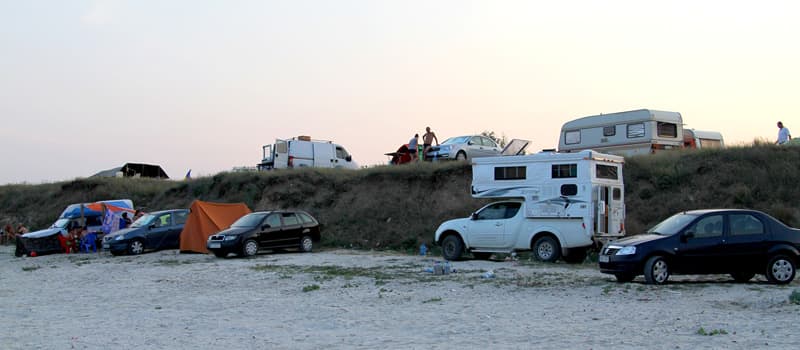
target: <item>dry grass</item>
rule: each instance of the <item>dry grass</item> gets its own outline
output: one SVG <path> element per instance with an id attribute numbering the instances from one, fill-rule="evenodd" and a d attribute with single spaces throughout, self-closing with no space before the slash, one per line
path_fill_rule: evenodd
<path id="1" fill-rule="evenodd" d="M 432 163 L 397 166 L 381 166 L 357 170 L 325 169 L 301 169 L 255 172 L 224 173 L 185 181 L 166 181 L 143 179 L 82 179 L 66 182 L 35 185 L 20 184 L 0 186 L 0 225 L 23 222 L 32 230 L 48 227 L 68 204 L 129 197 L 137 207 L 152 210 L 186 207 L 195 199 L 223 202 L 245 202 L 252 210 L 285 209 L 303 209 L 316 216 L 323 225 L 323 245 L 352 248 L 393 249 L 415 252 L 421 242 L 431 247 L 434 230 L 442 221 L 465 216 L 487 202 L 470 197 L 471 167 L 465 163 Z M 776 147 L 765 143 L 749 147 L 734 147 L 722 150 L 679 151 L 627 158 L 624 171 L 626 187 L 627 227 L 629 233 L 640 232 L 675 212 L 692 209 L 719 207 L 751 208 L 764 211 L 793 226 L 800 226 L 800 207 L 794 205 L 794 198 L 800 198 L 797 170 L 800 161 L 800 147 Z"/>

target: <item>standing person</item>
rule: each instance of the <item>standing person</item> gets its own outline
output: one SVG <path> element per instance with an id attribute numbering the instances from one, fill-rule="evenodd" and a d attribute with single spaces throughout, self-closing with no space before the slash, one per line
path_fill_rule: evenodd
<path id="1" fill-rule="evenodd" d="M 132 222 L 134 222 L 140 218 L 140 217 L 144 215 L 144 214 L 141 210 L 137 209 L 133 217 Z"/>
<path id="2" fill-rule="evenodd" d="M 434 142 L 435 139 L 437 147 L 439 145 L 439 141 L 434 132 L 431 131 L 430 127 L 426 127 L 426 132 L 423 136 L 423 160 L 426 157 L 428 152 L 431 147 L 433 140 Z"/>
<path id="3" fill-rule="evenodd" d="M 15 240 L 15 235 L 13 227 L 11 224 L 6 224 L 4 228 L 3 229 L 3 238 L 5 239 L 5 243 L 14 242 Z"/>
<path id="4" fill-rule="evenodd" d="M 17 228 L 16 231 L 17 234 L 20 235 L 24 234 L 29 232 L 28 228 L 23 224 L 20 223 Z"/>
<path id="5" fill-rule="evenodd" d="M 779 128 L 778 137 L 777 141 L 775 143 L 779 145 L 785 144 L 786 143 L 792 139 L 789 129 L 785 127 L 781 121 L 777 121 L 777 127 Z"/>
<path id="6" fill-rule="evenodd" d="M 411 138 L 408 144 L 408 148 L 410 159 L 411 162 L 417 161 L 418 143 L 419 134 L 415 134 L 413 138 Z"/>
<path id="7" fill-rule="evenodd" d="M 127 212 L 123 212 L 119 223 L 119 229 L 123 229 L 127 227 L 131 224 L 131 221 L 127 214 L 129 214 Z"/>

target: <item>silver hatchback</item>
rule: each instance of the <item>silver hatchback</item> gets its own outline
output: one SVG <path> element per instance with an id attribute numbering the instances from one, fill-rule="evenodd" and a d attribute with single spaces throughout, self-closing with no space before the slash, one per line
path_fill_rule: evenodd
<path id="1" fill-rule="evenodd" d="M 438 146 L 433 146 L 426 154 L 426 159 L 439 160 L 466 160 L 478 157 L 497 156 L 501 155 L 502 149 L 490 138 L 480 135 L 468 135 L 448 138 Z"/>

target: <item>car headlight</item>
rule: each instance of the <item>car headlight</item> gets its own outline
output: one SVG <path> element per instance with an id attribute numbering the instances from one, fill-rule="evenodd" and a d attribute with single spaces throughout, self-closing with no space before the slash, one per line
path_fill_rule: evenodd
<path id="1" fill-rule="evenodd" d="M 234 235 L 230 236 L 224 236 L 224 241 L 229 241 L 234 240 L 238 237 Z"/>
<path id="2" fill-rule="evenodd" d="M 617 251 L 615 255 L 632 255 L 636 253 L 636 247 L 634 246 L 625 246 L 623 247 Z"/>
<path id="3" fill-rule="evenodd" d="M 124 235 L 118 235 L 114 237 L 114 240 L 117 241 L 122 240 L 124 239 Z"/>

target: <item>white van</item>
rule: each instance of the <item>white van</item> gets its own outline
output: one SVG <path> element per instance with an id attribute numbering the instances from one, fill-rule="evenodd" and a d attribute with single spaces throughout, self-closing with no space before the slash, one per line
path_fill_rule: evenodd
<path id="1" fill-rule="evenodd" d="M 290 139 L 276 139 L 275 143 L 263 146 L 263 157 L 262 161 L 258 166 L 258 170 L 280 169 L 302 167 L 344 168 L 351 169 L 358 169 L 357 163 L 353 161 L 351 156 L 344 147 L 331 141 L 313 140 L 307 136 L 300 136 Z"/>
<path id="2" fill-rule="evenodd" d="M 684 142 L 683 120 L 680 113 L 645 109 L 589 116 L 569 121 L 562 126 L 559 142 L 559 152 L 572 152 L 591 149 L 606 153 L 627 156 L 642 154 L 648 154 L 661 150 L 683 148 Z"/>
<path id="3" fill-rule="evenodd" d="M 595 242 L 624 236 L 625 205 L 622 168 L 624 161 L 622 157 L 590 151 L 582 151 L 573 153 L 542 153 L 530 155 L 474 158 L 472 168 L 473 177 L 471 191 L 474 198 L 501 198 L 505 200 L 489 204 L 476 211 L 468 218 L 450 220 L 441 224 L 435 234 L 435 242 L 442 246 L 443 256 L 449 260 L 457 259 L 466 251 L 479 258 L 487 257 L 493 253 L 507 253 L 515 251 L 532 250 L 535 257 L 542 261 L 554 261 L 562 257 L 569 262 L 579 262 L 584 260 L 587 248 Z"/>

